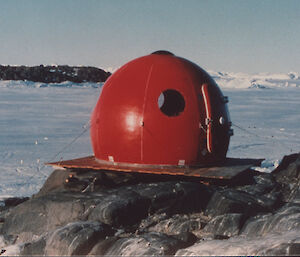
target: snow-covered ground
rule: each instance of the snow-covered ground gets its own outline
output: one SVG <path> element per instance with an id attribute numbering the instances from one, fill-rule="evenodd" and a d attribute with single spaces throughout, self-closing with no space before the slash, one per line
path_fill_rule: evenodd
<path id="1" fill-rule="evenodd" d="M 43 166 L 43 162 L 86 156 L 92 154 L 87 126 L 91 112 L 97 101 L 101 90 L 102 83 L 90 83 L 76 84 L 69 82 L 58 84 L 48 84 L 18 81 L 0 81 L 0 198 L 12 196 L 29 196 L 38 191 L 47 177 L 51 173 L 52 168 Z M 230 73 L 210 72 L 223 91 L 224 95 L 229 96 L 229 108 L 235 134 L 231 140 L 228 156 L 232 157 L 265 158 L 261 171 L 271 171 L 279 162 L 284 155 L 300 151 L 300 89 L 300 79 L 298 73 L 280 74 L 258 74 L 254 75 Z M 65 147 L 86 129 L 83 135 L 69 147 Z"/>
<path id="2" fill-rule="evenodd" d="M 91 112 L 99 96 L 101 84 L 92 83 L 80 84 L 76 85 L 69 82 L 60 84 L 45 84 L 28 82 L 10 81 L 0 81 L 0 176 L 1 180 L 0 187 L 0 197 L 17 196 L 28 196 L 38 191 L 48 175 L 52 172 L 52 168 L 43 166 L 44 162 L 90 155 L 92 151 L 90 146 L 89 135 L 88 131 L 84 134 L 73 144 L 57 156 L 55 155 L 77 136 L 82 133 L 86 124 L 89 120 Z"/>

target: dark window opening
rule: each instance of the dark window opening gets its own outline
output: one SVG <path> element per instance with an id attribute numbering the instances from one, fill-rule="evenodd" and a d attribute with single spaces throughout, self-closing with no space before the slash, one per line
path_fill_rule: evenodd
<path id="1" fill-rule="evenodd" d="M 185 101 L 182 95 L 177 91 L 172 89 L 168 89 L 168 90 L 163 91 L 160 95 L 158 99 L 158 105 L 160 109 L 165 115 L 170 116 L 177 116 L 182 112 L 184 111 L 185 105 Z"/>

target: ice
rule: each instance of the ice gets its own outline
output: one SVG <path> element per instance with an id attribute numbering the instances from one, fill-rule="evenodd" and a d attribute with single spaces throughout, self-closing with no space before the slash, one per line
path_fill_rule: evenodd
<path id="1" fill-rule="evenodd" d="M 5 195 L 6 197 L 17 196 L 29 196 L 37 192 L 53 168 L 43 166 L 43 162 L 53 161 L 53 157 L 71 141 L 83 131 L 82 126 L 89 120 L 91 112 L 99 96 L 102 84 L 96 83 L 88 83 L 76 84 L 69 82 L 54 86 L 51 84 L 47 84 L 43 87 L 36 87 L 39 83 L 15 81 L 0 81 L 0 175 L 1 179 L 0 190 L 0 197 Z M 64 159 L 86 156 L 92 154 L 89 138 L 89 133 L 87 132 L 72 145 L 60 154 L 57 159 L 63 158 Z"/>
<path id="2" fill-rule="evenodd" d="M 279 87 L 268 90 L 254 89 L 231 89 L 223 88 L 223 93 L 229 96 L 229 109 L 231 117 L 233 123 L 234 135 L 231 139 L 228 156 L 232 157 L 251 158 L 264 158 L 269 162 L 274 164 L 263 167 L 265 172 L 273 170 L 277 162 L 285 155 L 300 151 L 300 138 L 296 136 L 300 134 L 300 89 L 291 87 L 289 88 L 281 88 Z"/>
<path id="3" fill-rule="evenodd" d="M 91 113 L 98 99 L 103 83 L 82 83 L 78 84 L 70 82 L 56 83 L 39 83 L 27 81 L 0 81 L 0 176 L 1 180 L 0 189 L 0 197 L 19 196 L 29 196 L 38 191 L 47 177 L 51 173 L 52 168 L 43 166 L 44 162 L 88 156 L 92 154 L 88 128 L 88 124 Z M 228 153 L 228 157 L 252 158 L 266 158 L 261 167 L 255 167 L 260 171 L 269 172 L 277 166 L 284 155 L 299 152 L 300 144 L 300 90 L 299 86 L 290 86 L 292 80 L 295 85 L 299 85 L 299 75 L 294 72 L 286 74 L 256 74 L 252 75 L 240 73 L 220 72 L 210 72 L 221 88 L 224 94 L 229 97 L 229 109 L 235 135 L 231 139 Z M 88 130 L 70 146 L 67 145 L 85 130 Z M 254 87 L 255 82 L 266 87 Z"/>
<path id="4" fill-rule="evenodd" d="M 260 167 L 254 167 L 255 170 L 262 172 L 270 172 L 279 166 L 280 160 L 276 159 L 275 160 L 273 159 L 267 159 L 262 162 Z"/>
<path id="5" fill-rule="evenodd" d="M 106 67 L 108 68 L 104 69 L 104 71 L 112 73 L 116 71 L 118 68 L 119 70 L 119 67 L 115 68 L 117 67 Z"/>

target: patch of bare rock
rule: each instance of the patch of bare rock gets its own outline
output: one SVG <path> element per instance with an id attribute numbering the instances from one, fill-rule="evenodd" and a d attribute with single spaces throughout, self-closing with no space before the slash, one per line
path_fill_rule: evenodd
<path id="1" fill-rule="evenodd" d="M 226 185 L 218 183 L 203 183 L 178 177 L 107 172 L 86 170 L 54 170 L 39 192 L 30 198 L 22 198 L 8 199 L 0 205 L 0 248 L 3 255 L 17 254 L 22 255 L 177 255 L 300 255 L 300 193 L 299 187 L 300 175 L 300 153 L 285 157 L 279 167 L 271 173 L 261 173 L 250 169 L 240 181 L 235 181 Z"/>
<path id="2" fill-rule="evenodd" d="M 64 65 L 52 66 L 46 66 L 42 65 L 36 66 L 6 66 L 0 65 L 0 80 L 24 80 L 36 82 L 49 83 L 60 83 L 66 81 L 70 81 L 75 83 L 90 82 L 104 82 L 111 74 L 101 69 L 95 67 L 73 66 Z"/>

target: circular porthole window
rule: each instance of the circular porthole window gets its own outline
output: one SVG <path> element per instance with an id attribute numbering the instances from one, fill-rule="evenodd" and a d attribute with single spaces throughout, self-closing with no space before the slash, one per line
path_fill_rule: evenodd
<path id="1" fill-rule="evenodd" d="M 182 112 L 184 111 L 185 105 L 185 101 L 182 95 L 177 91 L 172 89 L 168 89 L 168 90 L 163 91 L 158 98 L 158 106 L 163 113 L 168 116 L 177 116 Z"/>

